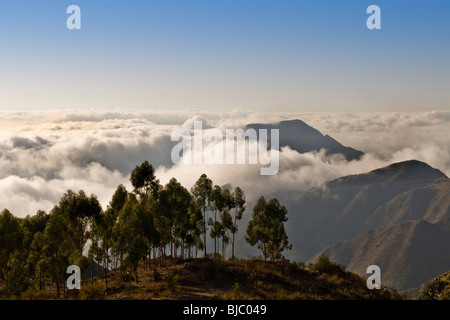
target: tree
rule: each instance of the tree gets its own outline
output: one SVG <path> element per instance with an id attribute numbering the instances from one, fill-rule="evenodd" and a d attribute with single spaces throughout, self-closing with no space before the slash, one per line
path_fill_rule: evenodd
<path id="1" fill-rule="evenodd" d="M 211 207 L 214 213 L 214 221 L 211 221 L 210 225 L 213 225 L 210 232 L 210 236 L 214 239 L 214 254 L 218 253 L 217 252 L 217 240 L 222 234 L 223 227 L 222 227 L 221 223 L 217 221 L 217 213 L 223 211 L 225 205 L 221 187 L 216 184 L 211 191 L 210 197 L 211 199 Z"/>
<path id="2" fill-rule="evenodd" d="M 86 259 L 83 255 L 83 251 L 87 240 L 90 238 L 91 242 L 95 243 L 94 235 L 92 229 L 94 220 L 98 220 L 102 212 L 101 206 L 95 195 L 88 197 L 84 191 L 80 190 L 78 194 L 69 189 L 61 199 L 59 204 L 55 209 L 68 218 L 70 233 L 74 238 L 74 242 L 76 243 L 76 251 L 72 253 L 70 260 L 72 263 L 78 265 L 81 269 L 81 264 L 84 264 Z M 93 255 L 89 253 L 89 258 L 91 258 L 91 278 L 93 282 Z"/>
<path id="3" fill-rule="evenodd" d="M 113 228 L 117 220 L 119 213 L 122 209 L 127 199 L 128 193 L 125 187 L 121 184 L 117 188 L 110 201 L 106 211 L 94 220 L 93 229 L 93 242 L 90 248 L 97 261 L 101 261 L 103 267 L 105 282 L 105 289 L 108 289 L 108 281 L 107 270 L 109 269 L 109 265 L 111 261 L 110 256 L 110 250 L 113 245 Z"/>
<path id="4" fill-rule="evenodd" d="M 202 250 L 204 246 L 201 238 L 203 227 L 203 218 L 201 200 L 193 198 L 192 197 L 189 207 L 188 211 L 189 215 L 189 220 L 187 226 L 186 244 L 188 245 L 188 257 L 191 258 L 191 247 L 194 246 L 195 250 L 195 257 L 197 257 L 198 250 Z"/>
<path id="5" fill-rule="evenodd" d="M 174 256 L 176 256 L 176 245 L 178 241 L 181 246 L 182 257 L 183 256 L 184 244 L 189 226 L 189 217 L 188 213 L 191 200 L 191 196 L 188 190 L 184 187 L 173 177 L 164 188 L 164 191 L 167 195 L 166 199 L 168 207 L 170 211 L 170 217 L 172 221 L 170 225 L 170 233 L 172 237 L 172 241 L 174 242 Z"/>
<path id="6" fill-rule="evenodd" d="M 262 195 L 258 200 L 253 210 L 252 219 L 248 224 L 247 230 L 246 241 L 252 246 L 256 245 L 262 251 L 264 259 L 270 258 L 272 260 L 282 259 L 282 252 L 286 249 L 291 249 L 286 232 L 284 228 L 284 222 L 288 221 L 287 214 L 287 209 L 279 203 L 279 201 L 275 198 L 271 199 L 267 202 Z"/>
<path id="7" fill-rule="evenodd" d="M 128 192 L 125 186 L 121 184 L 117 187 L 117 188 L 113 195 L 111 200 L 109 203 L 109 207 L 107 207 L 111 209 L 111 215 L 116 218 L 123 207 L 126 201 L 128 196 Z"/>
<path id="8" fill-rule="evenodd" d="M 141 197 L 141 201 L 145 202 L 150 196 L 156 197 L 159 187 L 159 182 L 155 176 L 155 171 L 152 165 L 148 161 L 144 161 L 140 166 L 136 166 L 131 174 L 130 181 L 134 188 L 134 192 Z"/>
<path id="9" fill-rule="evenodd" d="M 37 264 L 42 257 L 43 239 L 43 233 L 49 218 L 49 215 L 44 211 L 38 210 L 36 214 L 32 216 L 27 215 L 24 219 L 21 219 L 21 228 L 22 228 L 24 237 L 22 243 L 22 247 L 30 278 L 34 277 L 38 284 L 40 290 L 43 288 L 43 275 L 37 268 Z"/>
<path id="10" fill-rule="evenodd" d="M 230 208 L 228 205 L 222 212 L 220 215 L 221 222 L 221 228 L 220 232 L 222 237 L 222 254 L 225 259 L 225 249 L 228 244 L 230 241 L 230 233 L 233 227 L 233 219 L 231 214 L 230 213 Z"/>
<path id="11" fill-rule="evenodd" d="M 43 232 L 45 229 L 49 216 L 45 211 L 39 210 L 38 210 L 35 215 L 34 215 L 30 217 L 29 215 L 24 218 L 22 222 L 22 228 L 26 229 L 33 235 L 37 232 Z"/>
<path id="12" fill-rule="evenodd" d="M 17 249 L 21 248 L 21 244 L 23 240 L 23 232 L 20 226 L 20 219 L 15 217 L 6 209 L 0 213 L 0 279 L 4 284 L 7 289 L 8 287 L 8 280 L 10 277 L 9 269 L 8 265 L 10 257 Z"/>
<path id="13" fill-rule="evenodd" d="M 204 239 L 203 238 L 204 253 L 204 257 L 207 258 L 206 237 L 207 232 L 206 227 L 207 215 L 207 211 L 210 207 L 212 186 L 212 181 L 208 178 L 206 174 L 202 174 L 195 184 L 191 189 L 192 194 L 197 201 L 203 214 L 203 229 L 202 231 Z"/>
<path id="14" fill-rule="evenodd" d="M 246 208 L 245 203 L 246 202 L 245 197 L 243 190 L 239 187 L 238 188 L 237 186 L 231 195 L 230 203 L 231 201 L 231 206 L 234 210 L 234 217 L 231 229 L 232 237 L 231 241 L 232 247 L 232 259 L 236 258 L 235 257 L 234 248 L 235 250 L 235 236 L 238 230 L 238 220 L 242 220 L 243 214 Z"/>
<path id="15" fill-rule="evenodd" d="M 89 198 L 84 191 L 80 190 L 78 194 L 69 189 L 61 199 L 58 206 L 53 209 L 67 216 L 70 228 L 73 230 L 73 233 L 77 247 L 78 253 L 81 256 L 83 252 L 84 246 L 89 236 L 88 229 L 89 231 L 89 224 L 101 214 L 102 210 L 101 206 L 96 197 L 92 194 Z"/>
<path id="16" fill-rule="evenodd" d="M 16 250 L 9 258 L 7 266 L 7 284 L 6 288 L 9 294 L 16 297 L 20 296 L 21 292 L 26 291 L 30 284 L 30 279 L 28 276 L 29 271 L 27 267 L 23 262 L 25 252 L 20 250 Z"/>
<path id="17" fill-rule="evenodd" d="M 160 212 L 159 198 L 161 194 L 162 187 L 156 177 L 154 168 L 148 161 L 144 161 L 141 165 L 135 167 L 131 174 L 130 181 L 133 186 L 134 192 L 139 198 L 143 210 L 147 211 L 148 215 L 154 219 Z M 161 242 L 161 238 L 164 234 L 152 231 L 152 233 L 147 239 L 153 243 L 146 244 L 149 251 L 151 246 L 155 242 Z M 156 220 L 153 225 L 157 225 Z"/>
<path id="18" fill-rule="evenodd" d="M 44 278 L 46 268 L 44 268 L 41 262 L 45 257 L 43 251 L 45 244 L 44 234 L 43 233 L 45 229 L 42 232 L 38 231 L 34 233 L 27 259 L 29 265 L 33 267 L 35 275 L 37 278 L 39 290 L 41 290 L 45 287 L 45 283 Z"/>
<path id="19" fill-rule="evenodd" d="M 154 226 L 152 217 L 148 211 L 144 209 L 143 205 L 139 202 L 137 200 L 134 194 L 129 194 L 127 200 L 119 214 L 118 220 L 114 227 L 113 231 L 117 240 L 115 244 L 117 246 L 121 256 L 121 265 L 128 267 L 135 273 L 136 281 L 138 281 L 137 272 L 138 263 L 145 257 L 148 250 L 148 243 L 152 241 L 150 238 L 154 235 L 156 231 Z"/>
<path id="20" fill-rule="evenodd" d="M 79 262 L 75 263 L 70 263 L 70 258 L 78 253 L 77 243 L 73 241 L 74 237 L 70 235 L 70 231 L 68 225 L 68 219 L 57 210 L 52 210 L 44 232 L 44 244 L 43 251 L 44 257 L 41 263 L 47 273 L 52 276 L 56 283 L 57 292 L 57 296 L 59 299 L 62 282 L 65 276 L 66 268 L 71 264 L 76 264 L 83 269 Z"/>

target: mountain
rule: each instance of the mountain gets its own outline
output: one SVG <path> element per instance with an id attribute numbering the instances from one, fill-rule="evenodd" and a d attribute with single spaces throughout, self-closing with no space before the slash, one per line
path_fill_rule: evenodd
<path id="1" fill-rule="evenodd" d="M 362 276 L 366 275 L 367 266 L 374 264 L 379 266 L 381 271 L 381 281 L 383 285 L 400 290 L 416 288 L 428 281 L 450 269 L 450 222 L 450 218 L 441 222 L 433 224 L 423 220 L 412 220 L 403 222 L 388 228 L 380 228 L 363 234 L 350 240 L 339 242 L 328 247 L 317 254 L 312 260 L 316 260 L 319 255 L 324 254 L 332 261 L 345 265 L 347 269 Z"/>
<path id="2" fill-rule="evenodd" d="M 283 147 L 288 146 L 292 149 L 297 151 L 300 153 L 305 153 L 313 151 L 319 151 L 322 149 L 326 149 L 326 155 L 341 154 L 348 160 L 359 159 L 364 153 L 349 147 L 344 146 L 328 135 L 324 135 L 317 130 L 300 120 L 289 120 L 274 124 L 249 124 L 245 129 L 252 128 L 258 131 L 260 129 L 279 129 L 279 138 L 280 148 Z M 268 136 L 270 139 L 270 134 Z"/>
<path id="3" fill-rule="evenodd" d="M 290 241 L 294 248 L 286 253 L 287 258 L 304 261 L 309 259 L 319 251 L 337 242 L 351 239 L 378 228 L 388 228 L 407 220 L 423 220 L 430 223 L 435 223 L 450 216 L 450 179 L 441 172 L 420 161 L 412 160 L 398 163 L 363 174 L 347 176 L 326 183 L 322 186 L 305 191 L 293 191 L 276 194 L 281 203 L 285 203 L 289 211 L 286 229 Z"/>

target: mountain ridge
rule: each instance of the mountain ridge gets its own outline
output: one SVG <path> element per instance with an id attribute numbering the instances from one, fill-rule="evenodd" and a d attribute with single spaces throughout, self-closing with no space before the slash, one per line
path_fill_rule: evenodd
<path id="1" fill-rule="evenodd" d="M 448 196 L 450 189 L 450 179 L 441 172 L 422 162 L 414 160 L 397 163 L 359 175 L 342 177 L 306 191 L 292 191 L 277 195 L 282 203 L 289 203 L 289 222 L 286 229 L 295 249 L 287 255 L 293 258 L 306 260 L 322 249 L 336 242 L 353 238 L 365 232 L 382 227 L 389 227 L 402 221 L 414 219 L 423 219 L 434 223 L 450 215 L 450 200 Z M 422 207 L 416 205 L 423 202 Z"/>
<path id="2" fill-rule="evenodd" d="M 336 140 L 328 135 L 324 135 L 316 129 L 310 126 L 301 120 L 296 119 L 294 120 L 287 120 L 276 123 L 269 124 L 253 123 L 247 125 L 246 129 L 252 128 L 256 130 L 263 129 L 279 129 L 279 142 L 280 148 L 287 146 L 300 153 L 305 153 L 314 151 L 318 152 L 322 149 L 326 149 L 325 154 L 328 155 L 342 154 L 347 161 L 358 159 L 364 154 L 363 152 L 352 148 L 344 146 Z"/>

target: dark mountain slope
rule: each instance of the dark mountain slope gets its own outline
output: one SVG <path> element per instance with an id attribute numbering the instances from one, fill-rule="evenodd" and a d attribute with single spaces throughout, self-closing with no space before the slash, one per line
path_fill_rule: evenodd
<path id="1" fill-rule="evenodd" d="M 312 259 L 313 262 L 321 253 L 327 255 L 331 260 L 344 265 L 351 271 L 363 276 L 368 266 L 374 264 L 380 267 L 382 274 L 382 284 L 401 290 L 416 288 L 424 283 L 450 269 L 450 230 L 444 226 L 449 222 L 432 224 L 424 220 L 414 220 L 400 223 L 388 228 L 382 228 L 368 232 L 355 238 L 334 244 L 323 250 Z"/>
<path id="2" fill-rule="evenodd" d="M 306 260 L 319 251 L 336 242 L 350 239 L 376 228 L 389 227 L 406 220 L 425 220 L 434 223 L 450 215 L 450 201 L 449 197 L 450 181 L 443 173 L 422 162 L 412 160 L 395 164 L 363 174 L 343 177 L 327 183 L 321 187 L 302 192 L 294 191 L 277 195 L 282 203 L 286 203 L 289 211 L 289 220 L 285 227 L 294 249 L 286 256 L 298 260 Z"/>

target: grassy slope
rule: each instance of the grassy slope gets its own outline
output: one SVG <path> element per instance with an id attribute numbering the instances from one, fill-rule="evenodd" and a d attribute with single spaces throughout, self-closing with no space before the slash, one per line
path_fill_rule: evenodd
<path id="1" fill-rule="evenodd" d="M 262 299 L 266 300 L 279 299 L 285 300 L 290 299 L 401 299 L 400 295 L 385 288 L 378 290 L 369 290 L 366 286 L 366 280 L 353 273 L 345 271 L 335 264 L 331 264 L 326 268 L 304 268 L 297 264 L 285 261 L 273 262 L 267 262 L 255 260 L 219 261 L 198 259 L 179 261 L 167 259 L 164 263 L 152 262 L 151 267 L 141 264 L 138 269 L 138 283 L 133 277 L 130 282 L 124 273 L 112 271 L 108 281 L 108 290 L 106 296 L 103 292 L 104 286 L 104 279 L 95 279 L 97 291 L 91 289 L 90 280 L 83 282 L 82 289 L 78 298 L 82 296 L 86 297 L 87 292 L 94 291 L 86 298 L 117 299 Z"/>

